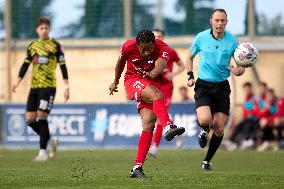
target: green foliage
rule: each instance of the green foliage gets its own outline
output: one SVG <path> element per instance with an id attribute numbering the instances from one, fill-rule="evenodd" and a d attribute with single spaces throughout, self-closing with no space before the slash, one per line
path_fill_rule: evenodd
<path id="1" fill-rule="evenodd" d="M 211 27 L 209 23 L 210 15 L 214 8 L 212 7 L 204 7 L 206 6 L 194 7 L 195 3 L 202 3 L 202 1 L 206 3 L 213 2 L 215 1 L 213 0 L 205 0 L 207 1 L 201 0 L 178 0 L 177 5 L 176 4 L 177 11 L 180 11 L 184 9 L 186 15 L 184 20 L 181 24 L 180 34 L 184 35 L 187 34 L 195 34 Z"/>
<path id="2" fill-rule="evenodd" d="M 259 34 L 262 35 L 284 35 L 284 27 L 281 14 L 276 15 L 274 18 L 270 19 L 264 14 L 260 14 L 260 20 L 261 20 L 258 26 L 259 30 Z"/>
<path id="3" fill-rule="evenodd" d="M 35 31 L 35 26 L 38 19 L 42 16 L 51 16 L 46 10 L 46 8 L 50 5 L 51 1 L 52 0 L 25 0 L 27 1 L 19 0 L 11 0 L 12 14 L 12 37 L 16 39 L 37 38 L 37 35 Z"/>
<path id="4" fill-rule="evenodd" d="M 75 36 L 84 37 L 123 37 L 124 31 L 124 21 L 123 4 L 123 0 L 110 1 L 102 0 L 86 0 L 84 8 L 84 15 L 80 18 L 79 22 L 71 24 L 65 28 L 68 32 L 67 37 L 77 37 Z M 143 6 L 138 3 L 137 0 L 132 0 L 132 31 L 134 35 L 143 28 L 153 29 L 154 20 L 153 15 L 147 11 L 150 6 Z M 83 28 L 83 30 L 78 30 L 78 28 Z"/>
<path id="5" fill-rule="evenodd" d="M 123 36 L 123 21 L 122 17 L 123 13 L 123 1 L 121 0 L 114 1 L 98 0 L 86 0 L 84 10 L 85 8 L 85 13 L 83 17 L 81 18 L 81 22 L 84 28 L 85 28 L 85 32 L 84 37 L 106 37 Z"/>
<path id="6" fill-rule="evenodd" d="M 64 28 L 67 33 L 65 37 L 76 37 L 74 38 L 81 37 L 85 38 L 98 37 L 96 38 L 103 37 L 123 37 L 123 1 L 121 0 L 112 1 L 100 0 L 86 0 L 84 6 L 82 7 L 84 11 L 84 15 L 80 18 L 78 22 L 70 24 Z"/>
<path id="7" fill-rule="evenodd" d="M 149 12 L 150 9 L 153 8 L 152 5 L 141 5 L 138 0 L 133 0 L 132 3 L 132 33 L 134 37 L 140 30 L 145 29 L 154 29 L 154 15 Z"/>
<path id="8" fill-rule="evenodd" d="M 3 29 L 4 27 L 4 16 L 3 11 L 4 10 L 0 9 L 0 29 Z"/>

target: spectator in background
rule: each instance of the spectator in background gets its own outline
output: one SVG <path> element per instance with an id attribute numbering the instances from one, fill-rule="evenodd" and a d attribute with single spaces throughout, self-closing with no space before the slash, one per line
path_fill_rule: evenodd
<path id="1" fill-rule="evenodd" d="M 181 98 L 181 102 L 184 103 L 186 103 L 190 101 L 191 100 L 189 96 L 188 95 L 188 90 L 186 86 L 181 86 L 179 89 L 179 93 Z"/>
<path id="2" fill-rule="evenodd" d="M 258 93 L 255 98 L 256 100 L 257 105 L 256 114 L 258 115 L 256 115 L 258 119 L 258 124 L 261 117 L 261 112 L 264 111 L 265 107 L 266 94 L 267 94 L 268 87 L 266 82 L 261 81 L 261 82 L 258 83 Z M 255 146 L 257 147 L 261 145 L 262 141 L 261 137 L 262 133 L 260 130 L 258 130 L 257 135 L 256 142 Z"/>
<path id="3" fill-rule="evenodd" d="M 262 110 L 264 109 L 264 104 L 266 96 L 266 95 L 268 88 L 267 84 L 264 82 L 260 82 L 258 85 L 258 96 L 256 96 L 256 99 L 258 106 L 259 109 Z"/>
<path id="4" fill-rule="evenodd" d="M 242 105 L 242 120 L 237 125 L 234 129 L 231 136 L 228 140 L 224 142 L 228 150 L 233 150 L 239 147 L 241 147 L 241 149 L 245 149 L 250 148 L 254 146 L 254 141 L 256 140 L 256 136 L 258 128 L 257 118 L 256 114 L 257 109 L 257 102 L 253 91 L 253 87 L 251 83 L 247 82 L 243 84 L 244 95 L 244 99 Z"/>
<path id="5" fill-rule="evenodd" d="M 284 121 L 284 99 L 282 98 L 278 98 L 275 93 L 273 89 L 268 89 L 267 93 L 266 94 L 266 99 L 264 105 L 264 109 L 259 112 L 260 122 L 259 120 L 260 129 L 262 133 L 262 144 L 258 147 L 257 151 L 262 151 L 270 149 L 274 150 L 278 150 L 278 142 L 282 137 L 282 129 Z M 278 131 L 277 133 L 277 137 L 275 136 L 273 131 L 276 129 Z"/>

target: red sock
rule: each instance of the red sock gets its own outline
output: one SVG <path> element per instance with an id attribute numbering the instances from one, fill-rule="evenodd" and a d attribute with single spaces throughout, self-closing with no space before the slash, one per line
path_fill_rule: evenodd
<path id="1" fill-rule="evenodd" d="M 145 160 L 151 144 L 153 134 L 152 132 L 142 131 L 142 133 L 139 140 L 138 145 L 138 147 L 135 161 L 135 165 L 143 165 L 143 164 Z"/>
<path id="2" fill-rule="evenodd" d="M 172 122 L 169 117 L 169 115 L 167 109 L 165 105 L 165 99 L 158 99 L 153 102 L 153 111 L 157 117 L 160 121 L 164 129 L 169 123 L 170 125 Z"/>
<path id="3" fill-rule="evenodd" d="M 156 125 L 156 127 L 153 137 L 152 144 L 157 147 L 158 147 L 161 141 L 162 134 L 163 132 L 163 128 L 161 124 L 160 123 Z"/>

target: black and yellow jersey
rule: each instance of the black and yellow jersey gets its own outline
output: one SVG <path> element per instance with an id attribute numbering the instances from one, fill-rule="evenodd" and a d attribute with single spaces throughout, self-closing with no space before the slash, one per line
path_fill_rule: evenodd
<path id="1" fill-rule="evenodd" d="M 61 65 L 65 64 L 64 52 L 63 49 L 59 43 L 53 39 L 50 38 L 46 40 L 41 40 L 39 39 L 32 42 L 29 46 L 27 50 L 27 55 L 24 61 L 24 63 L 32 63 L 33 65 L 32 73 L 31 88 L 55 88 L 56 86 L 56 72 L 57 62 L 60 66 Z"/>

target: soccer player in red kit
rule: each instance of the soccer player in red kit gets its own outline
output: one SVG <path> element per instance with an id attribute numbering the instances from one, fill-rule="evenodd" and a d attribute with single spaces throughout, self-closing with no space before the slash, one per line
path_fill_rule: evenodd
<path id="1" fill-rule="evenodd" d="M 141 178 L 145 177 L 142 167 L 150 147 L 156 120 L 158 118 L 161 122 L 163 127 L 166 128 L 165 139 L 170 142 L 175 136 L 183 134 L 186 130 L 182 127 L 178 127 L 173 124 L 169 117 L 164 97 L 159 88 L 161 84 L 159 77 L 167 64 L 169 57 L 169 46 L 160 40 L 155 40 L 155 37 L 152 31 L 148 30 L 142 30 L 137 34 L 136 39 L 130 40 L 124 43 L 121 49 L 121 53 L 117 61 L 115 69 L 115 76 L 114 81 L 109 85 L 110 95 L 117 91 L 120 78 L 126 64 L 127 64 L 127 68 L 124 79 L 124 84 L 127 95 L 130 100 L 136 100 L 138 103 L 138 111 L 141 117 L 143 130 L 138 143 L 138 147 L 133 169 L 129 172 L 131 177 Z"/>
<path id="2" fill-rule="evenodd" d="M 276 95 L 273 89 L 268 89 L 266 93 L 265 106 L 265 108 L 259 112 L 259 116 L 260 118 L 259 122 L 260 128 L 263 134 L 262 139 L 263 143 L 257 148 L 258 151 L 262 151 L 271 148 L 274 150 L 278 150 L 278 144 L 277 144 L 282 138 L 282 130 L 284 123 L 284 98 L 278 97 Z M 277 133 L 277 140 L 276 142 L 273 130 L 276 129 Z"/>
<path id="3" fill-rule="evenodd" d="M 185 67 L 182 61 L 179 57 L 177 53 L 174 49 L 170 48 L 169 55 L 169 60 L 167 63 L 167 65 L 163 71 L 161 75 L 161 80 L 162 86 L 161 84 L 160 90 L 163 94 L 165 96 L 166 102 L 166 108 L 169 110 L 171 103 L 173 91 L 173 78 L 182 72 L 185 68 Z M 156 157 L 159 144 L 160 144 L 163 131 L 163 128 L 160 121 L 158 120 L 157 120 L 154 133 L 152 142 L 151 147 L 149 150 L 149 154 L 150 154 Z M 165 32 L 163 30 L 159 29 L 154 29 L 153 32 L 154 34 L 156 39 L 159 39 L 163 41 L 165 36 Z M 176 70 L 174 72 L 173 70 L 174 62 L 178 66 Z"/>

